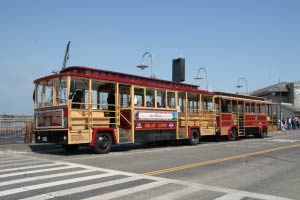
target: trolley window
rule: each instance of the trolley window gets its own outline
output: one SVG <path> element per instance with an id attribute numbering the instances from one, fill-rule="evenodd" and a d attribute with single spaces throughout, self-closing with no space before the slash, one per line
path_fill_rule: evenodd
<path id="1" fill-rule="evenodd" d="M 144 98 L 144 92 L 145 94 L 144 90 L 145 92 L 144 88 L 135 88 L 134 91 L 134 100 L 135 106 L 144 106 L 144 101 L 145 103 Z"/>
<path id="2" fill-rule="evenodd" d="M 157 92 L 157 108 L 165 108 L 166 106 L 166 92 L 167 91 L 158 89 Z"/>
<path id="3" fill-rule="evenodd" d="M 176 105 L 175 92 L 169 92 L 168 90 L 167 95 L 167 107 L 170 108 L 176 108 Z"/>

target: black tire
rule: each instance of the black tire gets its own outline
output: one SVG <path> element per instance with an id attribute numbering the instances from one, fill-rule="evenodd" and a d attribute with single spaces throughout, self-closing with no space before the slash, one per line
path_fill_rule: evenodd
<path id="1" fill-rule="evenodd" d="M 73 144 L 74 145 L 69 145 L 65 144 L 64 146 L 63 144 L 63 148 L 68 152 L 72 153 L 76 151 L 79 147 L 79 145 Z"/>
<path id="2" fill-rule="evenodd" d="M 190 136 L 188 141 L 190 145 L 197 145 L 199 143 L 200 137 L 198 129 L 192 129 Z"/>
<path id="3" fill-rule="evenodd" d="M 111 134 L 107 133 L 100 133 L 98 134 L 97 134 L 93 148 L 94 153 L 98 154 L 102 154 L 109 153 L 111 149 L 113 143 Z"/>
<path id="4" fill-rule="evenodd" d="M 237 140 L 238 137 L 237 132 L 235 128 L 234 128 L 230 131 L 232 132 L 228 135 L 228 139 L 229 141 L 233 141 Z"/>
<path id="5" fill-rule="evenodd" d="M 262 131 L 263 132 L 259 133 L 259 138 L 263 138 L 267 137 L 267 130 L 264 126 L 262 129 Z"/>
<path id="6" fill-rule="evenodd" d="M 220 142 L 222 139 L 222 137 L 220 131 L 218 131 L 217 133 L 216 131 L 215 140 L 216 142 Z"/>

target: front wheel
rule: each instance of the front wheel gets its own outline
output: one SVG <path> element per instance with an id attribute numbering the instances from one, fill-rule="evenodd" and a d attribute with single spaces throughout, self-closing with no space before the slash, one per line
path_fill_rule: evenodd
<path id="1" fill-rule="evenodd" d="M 99 154 L 109 153 L 111 149 L 112 145 L 112 138 L 111 134 L 107 133 L 100 133 L 96 135 L 95 146 L 94 144 L 93 149 L 94 153 Z"/>
<path id="2" fill-rule="evenodd" d="M 191 132 L 189 139 L 189 144 L 192 145 L 196 145 L 198 144 L 200 139 L 199 132 L 197 129 L 193 129 Z"/>

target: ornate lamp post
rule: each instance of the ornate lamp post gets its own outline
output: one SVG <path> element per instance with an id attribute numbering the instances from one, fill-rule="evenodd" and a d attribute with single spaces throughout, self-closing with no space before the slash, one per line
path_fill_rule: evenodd
<path id="1" fill-rule="evenodd" d="M 280 124 L 279 129 L 282 130 L 282 105 L 281 107 L 282 101 L 282 97 L 281 90 L 279 86 L 276 86 L 272 88 L 272 95 L 275 96 L 275 90 L 276 88 L 278 92 L 279 90 L 279 114 Z"/>
<path id="2" fill-rule="evenodd" d="M 204 67 L 200 67 L 202 68 L 199 68 L 197 72 L 197 76 L 193 79 L 198 80 L 204 79 L 200 76 L 200 71 L 206 72 L 205 73 L 206 79 L 206 90 L 208 90 L 208 76 L 207 69 Z"/>
<path id="3" fill-rule="evenodd" d="M 247 79 L 243 77 L 241 77 L 241 79 L 240 77 L 236 86 L 238 88 L 240 88 L 244 86 L 242 85 L 241 84 L 240 82 L 243 80 L 244 81 L 246 86 L 246 91 L 248 95 L 248 88 Z"/>
<path id="4" fill-rule="evenodd" d="M 153 71 L 152 63 L 153 65 L 152 60 L 152 54 L 149 52 L 145 52 L 142 56 L 141 64 L 136 67 L 139 68 L 142 70 L 145 70 L 143 69 L 150 67 L 144 64 L 144 58 L 147 54 L 149 56 L 151 65 L 150 64 L 151 70 L 151 76 L 149 77 L 154 78 Z"/>

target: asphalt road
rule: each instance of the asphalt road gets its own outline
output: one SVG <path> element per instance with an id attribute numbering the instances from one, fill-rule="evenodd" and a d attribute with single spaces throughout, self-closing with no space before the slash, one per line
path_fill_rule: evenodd
<path id="1" fill-rule="evenodd" d="M 221 141 L 217 142 L 207 139 L 197 146 L 190 146 L 177 142 L 171 144 L 131 145 L 115 146 L 110 154 L 100 155 L 93 154 L 89 148 L 82 148 L 72 154 L 67 153 L 59 148 L 44 148 L 30 147 L 23 145 L 0 145 L 0 199 L 66 199 L 146 199 L 213 199 L 220 200 L 231 199 L 251 200 L 264 199 L 269 200 L 300 199 L 300 130 L 273 133 L 264 139 L 247 138 L 232 142 Z"/>

